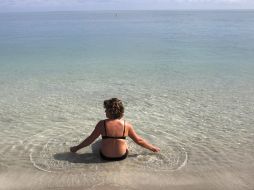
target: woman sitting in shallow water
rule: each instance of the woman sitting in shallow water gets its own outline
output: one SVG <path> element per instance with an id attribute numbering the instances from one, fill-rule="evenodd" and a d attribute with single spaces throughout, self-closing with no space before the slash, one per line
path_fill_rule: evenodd
<path id="1" fill-rule="evenodd" d="M 118 160 L 122 160 L 126 158 L 128 154 L 128 149 L 127 144 L 125 140 L 128 135 L 135 143 L 141 146 L 154 152 L 159 152 L 160 149 L 150 144 L 136 134 L 131 124 L 122 119 L 124 112 L 124 108 L 121 100 L 114 98 L 104 101 L 104 106 L 107 119 L 99 121 L 91 135 L 78 145 L 70 148 L 70 151 L 75 153 L 80 149 L 90 145 L 93 142 L 101 135 L 102 137 L 102 141 L 100 150 L 100 154 L 103 159 L 111 161 Z"/>

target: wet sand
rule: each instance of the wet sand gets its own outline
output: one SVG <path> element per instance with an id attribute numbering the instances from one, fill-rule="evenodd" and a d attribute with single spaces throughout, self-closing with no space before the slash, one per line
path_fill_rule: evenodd
<path id="1" fill-rule="evenodd" d="M 77 190 L 92 189 L 96 190 L 103 189 L 128 189 L 132 190 L 137 189 L 144 189 L 151 190 L 155 189 L 194 190 L 201 190 L 205 189 L 210 190 L 253 190 L 254 186 L 254 182 L 250 179 L 253 177 L 253 168 L 251 169 L 237 172 L 233 171 L 214 171 L 199 173 L 193 172 L 193 174 L 189 173 L 187 169 L 178 172 L 168 173 L 145 173 L 137 171 L 129 172 L 124 171 L 124 170 L 116 172 L 108 171 L 101 171 L 100 176 L 96 176 L 102 180 L 93 179 L 92 174 L 85 171 L 73 172 L 69 173 L 64 171 L 56 173 L 47 173 L 39 171 L 35 172 L 29 171 L 21 171 L 2 173 L 0 175 L 0 182 L 1 186 L 0 189 L 7 190 L 22 190 L 35 189 L 44 190 L 48 189 L 65 190 L 70 189 Z"/>

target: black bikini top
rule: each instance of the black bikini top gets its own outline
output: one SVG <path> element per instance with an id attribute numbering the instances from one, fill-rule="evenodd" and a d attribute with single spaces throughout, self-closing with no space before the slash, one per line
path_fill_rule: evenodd
<path id="1" fill-rule="evenodd" d="M 105 132 L 105 136 L 102 136 L 102 139 L 126 139 L 126 136 L 124 136 L 125 130 L 125 120 L 124 123 L 124 127 L 123 136 L 119 137 L 107 136 L 106 123 L 105 119 L 104 121 L 104 126 Z"/>

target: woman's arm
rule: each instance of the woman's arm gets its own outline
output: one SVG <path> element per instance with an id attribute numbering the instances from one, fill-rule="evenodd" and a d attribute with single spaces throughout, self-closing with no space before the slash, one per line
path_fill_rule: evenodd
<path id="1" fill-rule="evenodd" d="M 100 133 L 100 123 L 102 122 L 99 122 L 96 126 L 93 132 L 82 142 L 78 145 L 76 146 L 70 147 L 70 151 L 74 153 L 83 148 L 90 145 L 93 142 L 99 137 Z"/>
<path id="2" fill-rule="evenodd" d="M 148 143 L 147 141 L 143 139 L 138 135 L 137 134 L 131 125 L 129 124 L 128 136 L 136 143 L 141 146 L 151 151 L 155 152 L 159 152 L 161 150 L 157 147 L 153 146 L 153 145 Z"/>

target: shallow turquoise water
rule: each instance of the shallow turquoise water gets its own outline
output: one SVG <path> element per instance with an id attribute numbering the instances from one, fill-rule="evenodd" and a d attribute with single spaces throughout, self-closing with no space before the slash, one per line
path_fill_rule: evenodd
<path id="1" fill-rule="evenodd" d="M 52 187 L 75 187 L 84 186 L 91 188 L 102 185 L 110 185 L 116 188 L 123 185 L 130 189 L 139 188 L 143 185 L 161 187 L 193 185 L 197 188 L 209 185 L 215 189 L 249 189 L 253 188 L 254 135 L 254 84 L 254 11 L 122 11 L 116 12 L 61 12 L 39 13 L 1 13 L 0 18 L 0 147 L 0 181 L 6 189 L 20 188 L 21 183 L 25 188 L 31 188 L 41 180 L 39 188 Z M 102 164 L 92 152 L 96 150 L 96 144 L 83 150 L 83 155 L 74 157 L 67 153 L 68 147 L 82 140 L 91 131 L 98 120 L 105 117 L 102 105 L 103 99 L 118 97 L 124 100 L 126 108 L 125 119 L 132 122 L 138 133 L 153 143 L 161 147 L 161 154 L 151 154 L 130 142 L 131 157 L 123 162 L 111 164 Z M 34 176 L 38 179 L 25 185 L 21 181 Z M 148 177 L 150 182 L 141 182 L 144 177 Z M 125 179 L 117 179 L 120 174 Z M 18 177 L 21 171 L 23 177 Z M 206 177 L 200 177 L 204 172 Z M 133 178 L 134 173 L 139 177 Z"/>

